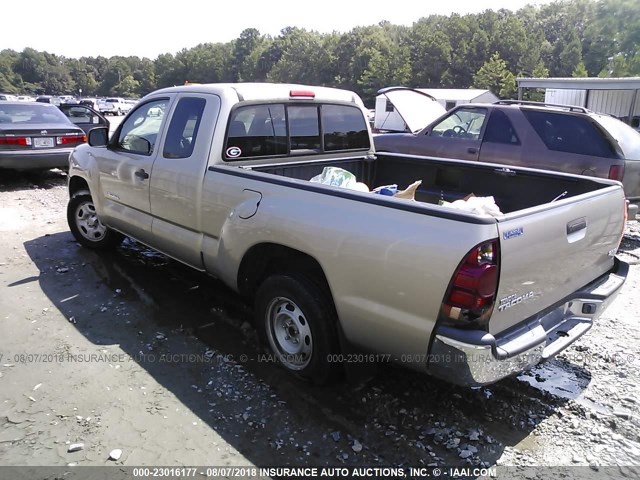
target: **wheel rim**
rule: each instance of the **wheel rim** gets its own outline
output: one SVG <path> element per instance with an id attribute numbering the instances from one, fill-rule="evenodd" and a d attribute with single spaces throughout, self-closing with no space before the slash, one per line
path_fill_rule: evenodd
<path id="1" fill-rule="evenodd" d="M 277 354 L 280 361 L 284 366 L 292 370 L 302 370 L 310 363 L 313 350 L 313 341 L 311 329 L 304 313 L 296 303 L 285 297 L 277 297 L 270 302 L 266 311 L 265 321 L 268 339 L 273 351 Z"/>
<path id="2" fill-rule="evenodd" d="M 103 239 L 106 236 L 107 228 L 99 221 L 94 204 L 90 201 L 82 201 L 77 207 L 75 211 L 75 222 L 81 235 L 86 239 L 93 242 L 97 242 Z"/>

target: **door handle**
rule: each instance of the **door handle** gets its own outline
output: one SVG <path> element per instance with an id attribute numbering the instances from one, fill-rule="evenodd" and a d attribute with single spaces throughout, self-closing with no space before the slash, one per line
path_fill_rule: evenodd
<path id="1" fill-rule="evenodd" d="M 477 154 L 478 152 L 477 148 L 473 147 L 469 147 L 468 149 L 467 147 L 467 152 L 471 154 Z"/>
<path id="2" fill-rule="evenodd" d="M 149 174 L 143 169 L 137 171 L 133 174 L 137 177 L 143 180 L 149 178 Z"/>

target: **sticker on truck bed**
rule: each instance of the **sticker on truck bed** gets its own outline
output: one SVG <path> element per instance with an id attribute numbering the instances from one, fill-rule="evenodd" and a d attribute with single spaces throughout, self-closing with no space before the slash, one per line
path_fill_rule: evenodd
<path id="1" fill-rule="evenodd" d="M 514 229 L 513 229 L 503 232 L 503 238 L 504 240 L 508 240 L 512 238 L 518 237 L 522 235 L 523 235 L 523 227 L 519 227 Z"/>

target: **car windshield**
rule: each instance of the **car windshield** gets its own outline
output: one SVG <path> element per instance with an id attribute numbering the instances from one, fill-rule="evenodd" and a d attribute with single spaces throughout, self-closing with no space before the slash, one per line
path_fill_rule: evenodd
<path id="1" fill-rule="evenodd" d="M 20 104 L 10 104 L 6 105 L 0 105 L 0 123 L 25 124 L 59 123 L 68 124 L 69 120 L 58 108 L 41 105 L 28 104 L 24 105 Z"/>
<path id="2" fill-rule="evenodd" d="M 108 98 L 107 100 L 106 98 L 106 102 L 113 103 L 118 103 L 119 100 L 115 98 Z"/>
<path id="3" fill-rule="evenodd" d="M 626 159 L 640 160 L 640 133 L 635 130 L 631 127 L 623 122 L 613 117 L 602 115 L 593 116 L 599 124 L 615 139 L 624 155 Z"/>

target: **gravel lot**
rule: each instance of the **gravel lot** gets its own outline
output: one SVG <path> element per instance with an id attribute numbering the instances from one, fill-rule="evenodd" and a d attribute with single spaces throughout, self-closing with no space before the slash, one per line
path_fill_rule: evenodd
<path id="1" fill-rule="evenodd" d="M 75 244 L 65 222 L 66 176 L 54 170 L 40 175 L 0 172 L 0 194 L 0 465 L 178 465 L 380 466 L 537 467 L 532 469 L 510 469 L 507 478 L 559 478 L 558 472 L 541 466 L 579 466 L 566 471 L 563 478 L 640 478 L 640 294 L 640 227 L 629 221 L 620 256 L 633 264 L 622 294 L 589 333 L 559 357 L 524 374 L 478 390 L 464 389 L 391 365 L 354 369 L 346 382 L 327 388 L 298 383 L 259 354 L 248 308 L 222 284 L 129 240 L 114 253 L 96 254 Z M 122 450 L 118 460 L 108 459 L 115 449 Z"/>

